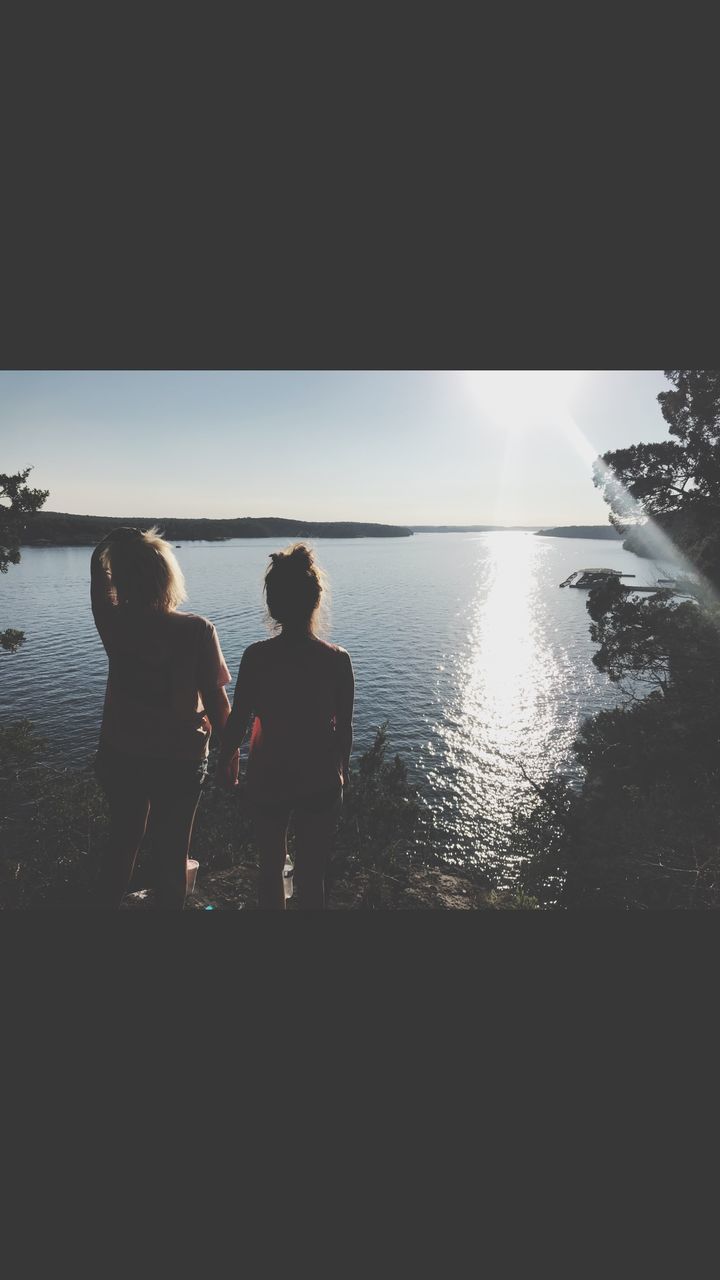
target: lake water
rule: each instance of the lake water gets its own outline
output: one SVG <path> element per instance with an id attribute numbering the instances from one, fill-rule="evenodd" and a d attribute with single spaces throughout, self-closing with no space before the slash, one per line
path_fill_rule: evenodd
<path id="1" fill-rule="evenodd" d="M 602 566 L 634 573 L 638 584 L 652 584 L 674 566 L 638 559 L 615 541 L 545 538 L 527 533 L 499 532 L 479 534 L 421 534 L 399 539 L 317 540 L 315 550 L 331 581 L 328 637 L 350 650 L 356 677 L 355 754 L 369 746 L 378 725 L 387 720 L 390 751 L 404 757 L 411 777 L 434 808 L 448 854 L 458 862 L 475 860 L 498 867 L 508 863 L 512 814 L 532 793 L 520 767 L 537 783 L 556 773 L 575 771 L 571 745 L 582 717 L 618 703 L 618 691 L 593 666 L 585 592 L 557 587 L 576 568 Z M 0 654 L 0 721 L 28 716 L 49 740 L 49 757 L 56 762 L 83 764 L 95 753 L 108 665 L 89 610 L 89 548 L 24 548 L 21 562 L 0 579 L 0 628 L 12 626 L 26 631 L 26 642 L 16 655 Z M 244 646 L 267 635 L 260 587 L 270 551 L 280 549 L 275 539 L 183 544 L 177 553 L 191 597 L 185 607 L 214 621 L 234 681 Z"/>

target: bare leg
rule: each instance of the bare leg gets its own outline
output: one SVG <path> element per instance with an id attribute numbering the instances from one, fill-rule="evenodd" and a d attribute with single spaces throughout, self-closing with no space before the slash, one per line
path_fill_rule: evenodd
<path id="1" fill-rule="evenodd" d="M 151 827 L 154 835 L 158 876 L 157 907 L 162 910 L 182 910 L 186 896 L 187 862 L 195 817 L 201 793 L 199 786 L 189 785 L 183 790 L 176 786 L 168 787 L 163 786 L 158 792 L 153 791 L 151 801 Z"/>
<path id="2" fill-rule="evenodd" d="M 297 904 L 300 909 L 323 909 L 325 905 L 325 877 L 341 807 L 341 800 L 330 809 L 318 814 L 308 813 L 297 810 L 295 814 L 295 858 L 298 871 L 298 899 Z"/>
<path id="3" fill-rule="evenodd" d="M 142 794 L 122 794 L 112 788 L 108 796 L 110 811 L 110 836 L 109 847 L 101 867 L 97 890 L 97 905 L 106 909 L 118 909 L 130 883 L 138 851 L 146 829 L 150 801 Z"/>
<path id="4" fill-rule="evenodd" d="M 254 817 L 254 828 L 259 860 L 259 881 L 258 906 L 260 910 L 271 909 L 285 910 L 285 894 L 283 876 L 287 845 L 287 832 L 289 815 L 280 818 Z"/>

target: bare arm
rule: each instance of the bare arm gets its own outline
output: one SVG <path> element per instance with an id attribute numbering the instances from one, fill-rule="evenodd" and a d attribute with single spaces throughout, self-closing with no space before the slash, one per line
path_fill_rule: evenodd
<path id="1" fill-rule="evenodd" d="M 231 710 L 224 724 L 216 774 L 218 782 L 229 790 L 238 785 L 239 748 L 246 735 L 253 710 L 253 694 L 251 674 L 251 663 L 246 650 L 241 661 Z"/>
<path id="2" fill-rule="evenodd" d="M 91 606 L 97 622 L 97 612 L 102 609 L 113 604 L 110 588 L 110 576 L 102 560 L 102 554 L 110 544 L 111 535 L 107 535 L 97 545 L 92 552 L 90 570 L 91 568 Z"/>
<path id="3" fill-rule="evenodd" d="M 103 554 L 113 542 L 141 536 L 140 529 L 122 526 L 109 532 L 94 549 L 91 558 L 91 606 L 95 622 L 101 639 L 105 642 L 116 604 L 112 592 L 110 575 L 103 561 Z"/>
<path id="4" fill-rule="evenodd" d="M 336 729 L 340 751 L 343 779 L 343 785 L 347 786 L 350 774 L 350 760 L 353 738 L 354 678 L 354 674 L 349 654 L 343 653 L 341 659 L 340 677 L 336 718 Z"/>
<path id="5" fill-rule="evenodd" d="M 230 714 L 230 703 L 225 688 L 223 686 L 206 691 L 201 691 L 201 698 L 212 728 L 213 734 L 219 737 L 223 730 Z"/>

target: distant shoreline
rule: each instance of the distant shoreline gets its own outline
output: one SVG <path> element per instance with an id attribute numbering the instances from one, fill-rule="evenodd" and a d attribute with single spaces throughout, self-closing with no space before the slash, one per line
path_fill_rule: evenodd
<path id="1" fill-rule="evenodd" d="M 538 536 L 566 537 L 571 538 L 583 538 L 618 541 L 623 537 L 614 527 L 608 524 L 599 526 L 571 526 L 551 528 L 545 528 L 537 530 Z"/>
<path id="2" fill-rule="evenodd" d="M 435 533 L 454 532 L 527 532 L 542 536 L 590 538 L 618 540 L 621 536 L 612 526 L 564 526 L 549 528 L 542 528 L 536 525 L 530 526 L 465 525 L 453 526 L 449 525 L 411 526 L 413 533 L 431 532 Z"/>
<path id="3" fill-rule="evenodd" d="M 565 526 L 543 529 L 536 526 L 460 525 L 435 525 L 405 526 L 377 523 L 344 521 L 321 522 L 272 517 L 246 517 L 226 519 L 161 517 L 109 517 L 45 511 L 39 511 L 30 519 L 21 539 L 21 545 L 28 547 L 69 546 L 95 546 L 112 528 L 128 525 L 144 528 L 157 526 L 169 542 L 209 541 L 220 542 L 238 538 L 317 539 L 328 538 L 410 537 L 418 533 L 525 532 L 540 536 L 592 538 L 617 540 L 620 536 L 612 526 Z"/>
<path id="4" fill-rule="evenodd" d="M 479 524 L 475 525 L 434 525 L 410 526 L 412 533 L 477 532 L 516 531 L 529 532 L 534 532 L 538 530 L 538 526 L 510 526 L 484 525 Z"/>
<path id="5" fill-rule="evenodd" d="M 157 526 L 169 542 L 204 541 L 224 541 L 234 538 L 269 538 L 286 539 L 319 538 L 412 537 L 410 527 L 360 522 L 315 522 L 272 517 L 223 519 L 140 517 L 110 517 L 75 515 L 70 513 L 39 511 L 29 521 L 21 539 L 21 545 L 30 547 L 63 546 L 95 546 L 111 529 L 125 525 L 147 528 Z"/>

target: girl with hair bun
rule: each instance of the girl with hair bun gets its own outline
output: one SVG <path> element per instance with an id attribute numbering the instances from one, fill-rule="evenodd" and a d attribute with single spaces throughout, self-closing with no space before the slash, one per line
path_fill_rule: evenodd
<path id="1" fill-rule="evenodd" d="M 316 909 L 325 907 L 325 875 L 349 771 L 355 679 L 349 654 L 339 646 L 325 642 L 317 633 L 317 622 L 326 580 L 310 549 L 301 542 L 273 555 L 263 583 L 268 612 L 277 632 L 272 638 L 249 645 L 242 656 L 231 713 L 225 726 L 218 765 L 218 780 L 230 791 L 237 785 L 237 753 L 252 719 L 247 775 L 247 787 L 259 856 L 259 908 L 285 909 L 283 874 L 290 817 L 294 814 L 298 907 Z"/>

